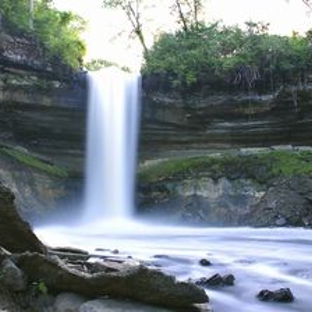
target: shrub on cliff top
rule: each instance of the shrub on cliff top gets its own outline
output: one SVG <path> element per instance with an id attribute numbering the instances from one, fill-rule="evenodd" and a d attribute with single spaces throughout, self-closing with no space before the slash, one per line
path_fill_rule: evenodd
<path id="1" fill-rule="evenodd" d="M 304 36 L 294 33 L 289 37 L 269 34 L 267 24 L 248 22 L 245 29 L 234 26 L 225 26 L 219 23 L 209 24 L 202 24 L 191 27 L 186 31 L 181 29 L 173 33 L 162 33 L 153 46 L 145 55 L 145 64 L 142 71 L 147 77 L 154 76 L 161 80 L 156 85 L 164 85 L 176 91 L 182 92 L 186 90 L 213 90 L 228 89 L 232 86 L 233 90 L 238 88 L 249 91 L 253 89 L 274 91 L 284 84 L 305 84 L 312 66 L 312 52 L 311 48 L 312 38 L 312 30 Z"/>
<path id="2" fill-rule="evenodd" d="M 64 63 L 75 69 L 79 68 L 86 50 L 84 42 L 80 38 L 80 32 L 84 29 L 85 23 L 82 18 L 70 12 L 65 12 L 59 11 L 53 7 L 51 0 L 34 0 L 33 12 L 30 11 L 29 0 L 0 0 L 0 13 L 1 19 L 9 31 L 13 33 L 34 35 L 45 47 L 47 52 L 47 56 L 51 59 L 55 57 L 62 59 Z"/>

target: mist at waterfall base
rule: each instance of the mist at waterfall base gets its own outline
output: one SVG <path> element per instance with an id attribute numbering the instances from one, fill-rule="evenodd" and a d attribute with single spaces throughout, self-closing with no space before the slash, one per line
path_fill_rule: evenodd
<path id="1" fill-rule="evenodd" d="M 90 99 L 88 117 L 86 184 L 84 207 L 85 211 L 79 223 L 74 223 L 70 226 L 62 225 L 53 225 L 36 228 L 35 232 L 42 241 L 50 246 L 70 246 L 88 250 L 93 256 L 89 261 L 98 261 L 98 256 L 112 256 L 112 251 L 118 249 L 119 253 L 113 257 L 124 259 L 130 256 L 137 261 L 175 276 L 180 280 L 197 279 L 203 277 L 209 277 L 216 273 L 223 275 L 231 273 L 236 277 L 235 286 L 207 289 L 213 312 L 227 312 L 231 311 L 244 312 L 311 312 L 312 308 L 312 236 L 310 230 L 300 229 L 203 228 L 192 228 L 173 226 L 163 226 L 159 224 L 136 222 L 133 217 L 134 213 L 134 184 L 139 115 L 140 109 L 138 103 L 140 81 L 136 76 L 123 73 L 115 69 L 110 69 L 90 76 Z M 273 290 L 290 287 L 295 297 L 295 302 L 288 304 L 258 302 L 256 294 L 263 289 Z M 201 266 L 198 262 L 203 258 L 211 260 L 212 265 L 207 267 Z"/>

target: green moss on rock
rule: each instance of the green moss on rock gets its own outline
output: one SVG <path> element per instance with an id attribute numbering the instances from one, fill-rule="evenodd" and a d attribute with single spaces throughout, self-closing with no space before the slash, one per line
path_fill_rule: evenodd
<path id="1" fill-rule="evenodd" d="M 214 179 L 218 179 L 222 177 L 227 177 L 228 179 L 245 178 L 250 178 L 260 183 L 265 183 L 269 180 L 280 176 L 284 177 L 288 177 L 296 175 L 308 175 L 312 174 L 312 152 L 306 151 L 273 151 L 271 152 L 251 155 L 231 154 L 226 154 L 222 156 L 210 156 L 192 157 L 166 160 L 149 166 L 144 167 L 139 170 L 139 181 L 145 183 L 157 182 L 164 180 L 172 180 L 191 177 L 201 177 L 206 176 Z"/>
<path id="2" fill-rule="evenodd" d="M 68 173 L 66 169 L 58 166 L 56 166 L 45 161 L 37 158 L 32 155 L 31 155 L 26 152 L 16 149 L 4 147 L 3 147 L 1 148 L 0 149 L 0 154 L 3 154 L 10 157 L 19 162 L 27 166 L 44 172 L 48 174 L 49 175 L 57 176 L 58 177 L 64 178 L 68 177 Z"/>

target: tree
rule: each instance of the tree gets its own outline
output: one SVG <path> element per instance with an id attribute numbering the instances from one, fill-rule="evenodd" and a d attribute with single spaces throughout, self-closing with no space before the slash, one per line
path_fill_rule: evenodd
<path id="1" fill-rule="evenodd" d="M 80 33 L 84 30 L 85 23 L 82 18 L 70 12 L 61 12 L 54 8 L 52 0 L 0 0 L 0 14 L 3 19 L 3 23 L 8 31 L 13 34 L 24 35 L 30 35 L 35 36 L 46 49 L 47 55 L 52 59 L 60 59 L 69 66 L 75 69 L 79 68 L 86 49 L 84 43 L 80 38 Z"/>
<path id="2" fill-rule="evenodd" d="M 34 0 L 29 0 L 29 25 L 30 29 L 33 29 L 33 25 L 34 11 Z"/>
<path id="3" fill-rule="evenodd" d="M 117 67 L 126 72 L 131 72 L 131 71 L 128 67 L 122 66 L 124 67 L 120 67 L 117 63 L 113 62 L 103 59 L 93 59 L 85 64 L 84 64 L 87 70 L 90 71 L 97 71 L 103 68 L 112 67 Z"/>
<path id="4" fill-rule="evenodd" d="M 177 14 L 178 14 L 178 23 L 181 24 L 184 31 L 187 32 L 191 26 L 192 25 L 198 26 L 199 25 L 200 13 L 201 13 L 203 9 L 203 5 L 202 0 L 175 0 L 175 2 L 173 6 L 173 12 Z"/>
<path id="5" fill-rule="evenodd" d="M 310 0 L 302 0 L 305 5 L 307 5 L 311 10 L 312 8 L 312 1 Z"/>
<path id="6" fill-rule="evenodd" d="M 181 29 L 173 33 L 163 33 L 158 39 L 145 57 L 145 63 L 142 71 L 147 76 L 157 77 L 158 84 L 179 92 L 191 90 L 212 90 L 233 88 L 247 91 L 256 90 L 260 92 L 268 90 L 273 92 L 283 85 L 305 85 L 312 65 L 312 52 L 311 47 L 312 29 L 304 36 L 295 33 L 290 37 L 269 34 L 267 24 L 248 22 L 247 29 L 241 29 L 236 26 L 223 26 L 217 23 L 205 25 L 200 23 L 197 28 L 191 26 L 187 32 Z"/>
<path id="7" fill-rule="evenodd" d="M 103 0 L 103 3 L 104 7 L 109 8 L 117 8 L 122 9 L 125 13 L 129 22 L 130 22 L 133 31 L 139 40 L 143 48 L 145 54 L 148 50 L 145 41 L 141 19 L 142 1 L 143 0 Z"/>

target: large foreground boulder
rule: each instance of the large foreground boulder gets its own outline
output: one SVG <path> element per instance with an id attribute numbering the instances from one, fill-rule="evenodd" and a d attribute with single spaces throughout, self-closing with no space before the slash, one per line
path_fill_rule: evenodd
<path id="1" fill-rule="evenodd" d="M 203 289 L 192 283 L 187 282 L 179 282 L 172 276 L 167 275 L 157 270 L 149 269 L 142 265 L 125 265 L 120 270 L 113 272 L 100 272 L 91 274 L 70 268 L 62 261 L 57 257 L 53 256 L 47 257 L 41 254 L 27 252 L 16 256 L 17 265 L 23 270 L 30 280 L 43 280 L 49 290 L 56 293 L 67 292 L 73 292 L 88 297 L 98 297 L 106 295 L 116 298 L 126 298 L 147 303 L 166 306 L 183 307 L 187 307 L 197 303 L 203 303 L 208 302 L 208 297 Z"/>
<path id="2" fill-rule="evenodd" d="M 14 195 L 6 188 L 0 184 L 0 246 L 1 246 L 13 253 L 21 253 L 27 251 L 42 253 L 46 253 L 46 248 L 40 241 L 32 231 L 30 225 L 22 220 L 22 219 L 17 212 L 14 203 Z"/>

